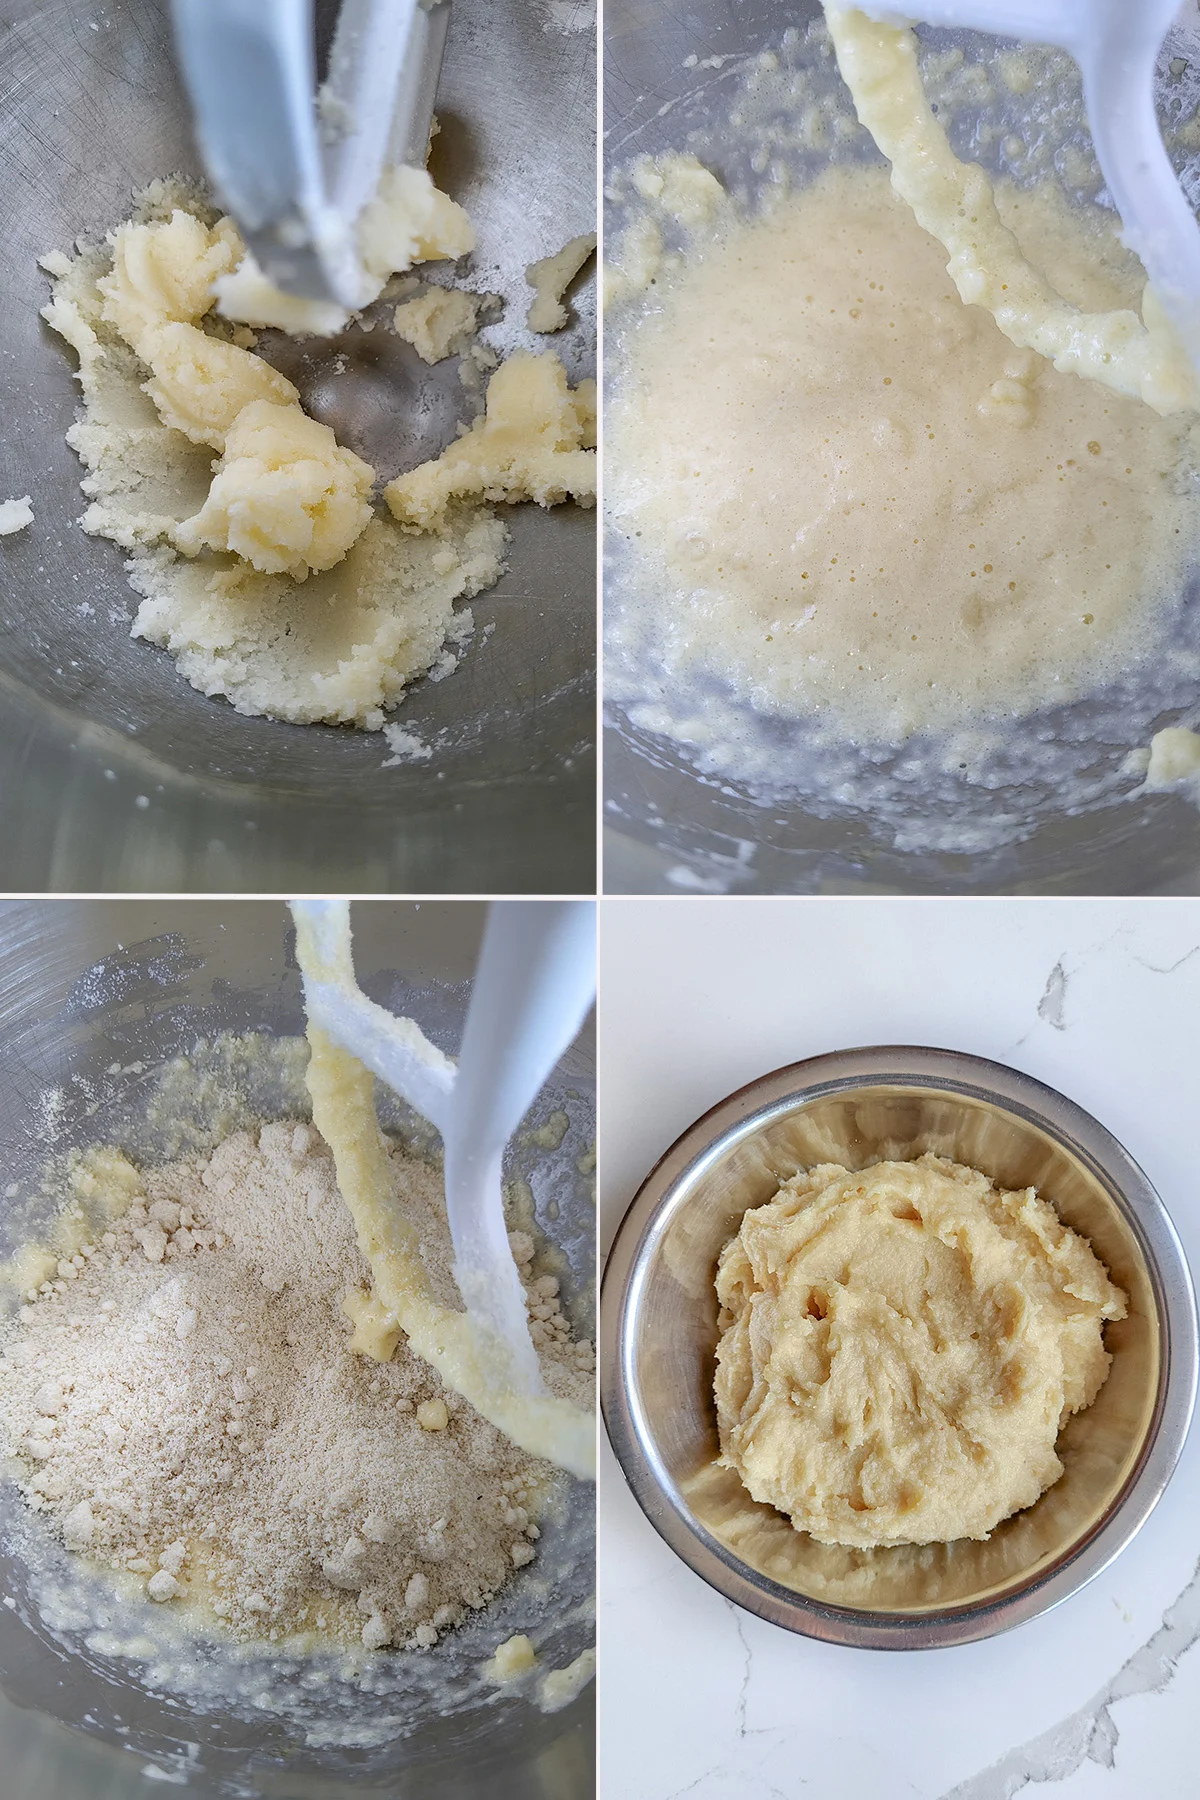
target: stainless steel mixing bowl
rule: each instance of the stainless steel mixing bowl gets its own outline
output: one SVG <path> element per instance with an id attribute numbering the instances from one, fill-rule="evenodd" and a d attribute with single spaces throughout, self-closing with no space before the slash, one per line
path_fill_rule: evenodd
<path id="1" fill-rule="evenodd" d="M 477 635 L 451 680 L 417 683 L 397 716 L 426 743 L 446 737 L 433 762 L 388 768 L 380 735 L 246 718 L 189 688 L 165 652 L 128 636 L 133 603 L 116 546 L 79 531 L 81 466 L 63 440 L 79 402 L 70 353 L 37 316 L 49 290 L 36 258 L 82 234 L 95 240 L 129 213 L 132 192 L 169 173 L 200 174 L 170 50 L 169 9 L 159 0 L 14 0 L 0 23 L 0 230 L 6 247 L 0 279 L 0 496 L 31 494 L 36 520 L 26 533 L 0 540 L 0 888 L 16 891 L 576 892 L 594 889 L 595 515 L 570 507 L 512 509 L 510 573 L 473 604 Z M 504 295 L 507 310 L 493 342 L 546 347 L 525 333 L 525 267 L 595 220 L 594 33 L 550 28 L 555 15 L 539 0 L 455 0 L 441 88 L 435 171 L 467 207 L 479 230 L 472 285 Z M 389 330 L 334 343 L 319 362 L 286 341 L 271 352 L 297 381 L 307 405 L 389 476 L 440 449 L 468 409 L 451 364 L 432 372 Z M 571 294 L 579 322 L 554 338 L 573 378 L 591 372 L 595 283 L 580 281 Z M 322 377 L 339 348 L 349 367 L 335 383 Z M 320 0 L 326 35 L 336 0 Z"/>
<path id="2" fill-rule="evenodd" d="M 1104 1569 L 1140 1528 L 1162 1493 L 1181 1451 L 1195 1401 L 1198 1321 L 1188 1263 L 1160 1198 L 1120 1144 L 1081 1108 L 1031 1078 L 983 1059 L 941 1050 L 882 1047 L 823 1055 L 764 1076 L 712 1109 L 677 1141 L 647 1178 L 625 1217 L 609 1255 L 601 1298 L 601 1394 L 608 1431 L 636 1499 L 671 1548 L 722 1595 L 773 1623 L 818 1639 L 868 1648 L 919 1649 L 971 1641 L 1014 1626 L 1061 1602 Z M 1066 1472 L 1033 1506 L 1003 1522 L 986 1541 L 856 1552 L 819 1545 L 772 1508 L 753 1502 L 733 1471 L 719 1470 L 713 1383 L 718 1308 L 713 1284 L 718 1254 L 748 1209 L 766 1201 L 797 1170 L 832 1160 L 857 1169 L 882 1159 L 910 1159 L 928 1150 L 976 1166 L 1006 1187 L 1036 1186 L 1069 1225 L 1087 1237 L 1129 1299 L 1128 1317 L 1105 1328 L 1111 1371 L 1093 1406 L 1068 1421 L 1057 1446 Z"/>
<path id="3" fill-rule="evenodd" d="M 606 837 L 605 885 L 608 892 L 807 893 L 811 892 L 1194 893 L 1200 891 L 1200 824 L 1195 807 L 1176 795 L 1162 794 L 1070 815 L 1055 803 L 1053 784 L 1038 794 L 1040 824 L 1030 837 L 994 851 L 964 853 L 903 849 L 862 815 L 819 817 L 796 799 L 761 800 L 733 779 L 699 774 L 672 740 L 636 727 L 621 706 L 607 706 L 604 771 Z M 655 0 L 608 0 L 604 10 L 604 153 L 611 173 L 641 155 L 693 149 L 736 188 L 756 185 L 728 124 L 736 99 L 742 59 L 781 47 L 786 31 L 805 28 L 822 11 L 818 0 L 691 0 L 684 6 L 663 6 Z M 980 801 L 981 808 L 1027 815 L 1034 789 L 1016 756 L 1008 784 Z M 1115 770 L 1134 738 L 1116 742 L 1094 726 L 1096 764 Z M 1077 742 L 1088 721 L 1047 715 L 1039 727 L 1042 736 Z M 1178 80 L 1163 57 L 1161 107 L 1179 117 Z M 803 757 L 784 723 L 775 736 L 780 769 Z M 619 605 L 621 576 L 615 555 L 606 578 L 606 611 Z M 1192 714 L 1197 696 L 1195 681 L 1181 681 L 1176 712 Z M 1188 61 L 1195 62 L 1196 20 L 1190 15 L 1176 29 L 1190 34 Z M 608 325 L 607 369 L 613 369 L 619 320 Z M 1200 171 L 1193 156 L 1188 168 L 1189 194 L 1200 198 Z M 935 823 L 946 816 L 946 801 L 934 795 L 926 807 Z M 606 210 L 606 230 L 620 232 L 619 212 Z M 968 34 L 941 34 L 938 41 L 962 41 Z M 1167 711 L 1155 723 L 1175 722 Z M 972 145 L 965 154 L 990 154 Z"/>
<path id="4" fill-rule="evenodd" d="M 468 1800 L 584 1800 L 595 1790 L 591 1691 L 548 1716 L 528 1702 L 470 1681 L 482 1657 L 530 1618 L 547 1636 L 544 1666 L 562 1667 L 592 1642 L 594 1496 L 590 1483 L 568 1483 L 563 1515 L 549 1517 L 523 1599 L 519 1576 L 496 1602 L 422 1656 L 386 1658 L 362 1689 L 336 1682 L 300 1711 L 304 1725 L 253 1704 L 251 1684 L 230 1704 L 201 1703 L 160 1675 L 153 1692 L 143 1683 L 143 1664 L 89 1648 L 79 1625 L 48 1624 L 37 1603 L 45 1588 L 18 1553 L 33 1521 L 8 1474 L 0 1470 L 0 1592 L 17 1603 L 0 1609 L 0 1792 L 9 1800 L 131 1800 L 147 1792 L 146 1763 L 193 1795 L 329 1800 L 355 1793 Z M 0 904 L 0 1258 L 37 1223 L 39 1173 L 51 1152 L 105 1140 L 151 1156 L 163 1126 L 147 1109 L 162 1064 L 220 1032 L 290 1035 L 304 1028 L 287 914 L 277 902 L 63 901 Z M 367 903 L 354 908 L 356 966 L 367 992 L 383 1004 L 407 1010 L 448 1053 L 457 1048 L 484 908 L 468 903 Z M 532 1115 L 539 1124 L 560 1104 L 572 1123 L 559 1150 L 514 1144 L 515 1168 L 530 1179 L 539 1223 L 564 1254 L 563 1292 L 581 1334 L 593 1329 L 594 1204 L 576 1165 L 593 1134 L 594 1048 L 585 1034 L 558 1066 Z M 251 1069 L 254 1104 L 269 1116 L 291 1112 L 286 1094 Z M 338 1722 L 378 1731 L 371 1748 L 337 1748 Z M 294 1684 L 284 1662 L 263 1687 Z M 327 1748 L 305 1742 L 309 1727 L 326 1736 Z M 222 1107 L 220 1079 L 210 1093 L 215 1117 Z M 449 1701 L 433 1702 L 447 1680 L 455 1684 Z"/>

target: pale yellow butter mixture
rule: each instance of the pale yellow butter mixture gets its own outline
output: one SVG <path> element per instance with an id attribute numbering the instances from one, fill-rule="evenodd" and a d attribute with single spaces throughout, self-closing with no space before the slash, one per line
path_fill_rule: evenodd
<path id="1" fill-rule="evenodd" d="M 372 1273 L 371 1293 L 350 1292 L 343 1305 L 355 1328 L 350 1348 L 379 1361 L 388 1362 L 401 1339 L 438 1372 L 444 1382 L 520 1446 L 585 1478 L 595 1474 L 595 1416 L 557 1394 L 528 1395 L 512 1390 L 482 1345 L 470 1313 L 445 1306 L 433 1291 L 421 1260 L 416 1232 L 395 1203 L 388 1180 L 386 1144 L 379 1129 L 374 1102 L 374 1078 L 362 1063 L 311 1020 L 307 1031 L 311 1054 L 307 1075 L 315 1122 L 334 1154 L 340 1191 L 354 1220 L 360 1250 Z M 307 981 L 319 980 L 354 987 L 347 907 L 332 954 L 325 949 L 306 916 L 296 914 L 298 960 Z M 399 1021 L 403 1029 L 418 1031 L 411 1021 Z"/>
<path id="2" fill-rule="evenodd" d="M 796 63 L 789 45 L 749 61 L 733 97 L 728 127 L 693 136 L 702 153 L 642 157 L 620 173 L 613 189 L 626 214 L 605 279 L 611 314 L 607 494 L 614 537 L 608 690 L 635 728 L 673 737 L 701 770 L 735 778 L 758 797 L 801 791 L 820 808 L 869 808 L 906 843 L 972 849 L 1003 841 L 1026 817 L 1015 783 L 1029 775 L 1032 807 L 1072 806 L 1093 790 L 1083 748 L 1091 731 L 1097 758 L 1125 731 L 1142 734 L 1161 685 L 1162 713 L 1179 707 L 1179 608 L 1196 561 L 1197 381 L 1112 213 L 1060 187 L 1091 167 L 1031 94 L 1028 140 L 1050 133 L 1021 186 L 956 157 L 946 131 L 956 105 L 983 106 L 990 94 L 982 67 L 947 101 L 930 52 L 926 98 L 914 34 L 830 3 Z M 992 830 L 956 801 L 963 783 L 1004 792 Z M 1166 742 L 1127 759 L 1126 774 L 1154 765 L 1149 787 L 1168 785 Z M 1006 92 L 1030 92 L 1015 53 L 995 59 Z M 943 793 L 938 833 L 909 816 Z M 866 127 L 890 167 L 862 162 Z M 852 100 L 827 84 L 831 47 Z M 1140 722 L 1120 722 L 1135 679 Z"/>
<path id="3" fill-rule="evenodd" d="M 142 599 L 132 630 L 169 650 L 186 680 L 206 694 L 224 696 L 242 713 L 378 729 L 415 676 L 451 671 L 472 619 L 454 606 L 494 583 L 502 572 L 507 533 L 488 503 L 595 498 L 594 383 L 570 391 L 558 357 L 517 353 L 492 378 L 484 420 L 439 458 L 405 474 L 382 494 L 396 523 L 373 506 L 376 471 L 303 410 L 297 388 L 257 353 L 253 326 L 327 335 L 347 325 L 345 312 L 278 294 L 247 255 L 232 221 L 201 215 L 195 199 L 160 183 L 102 247 L 43 258 L 55 292 L 43 315 L 77 353 L 85 407 L 67 437 L 86 465 L 84 529 L 108 537 L 129 553 L 129 582 Z M 360 223 L 360 248 L 373 299 L 393 272 L 468 253 L 476 240 L 468 217 L 420 168 L 389 169 Z M 427 359 L 465 348 L 478 316 L 472 298 L 439 290 L 444 317 L 414 334 Z"/>
<path id="4" fill-rule="evenodd" d="M 715 1385 L 722 1464 L 736 1471 L 753 1498 L 777 1509 L 821 1543 L 864 1547 L 984 1539 L 1003 1519 L 1030 1505 L 1063 1474 L 1055 1442 L 1068 1416 L 1092 1404 L 1109 1371 L 1103 1323 L 1125 1317 L 1126 1301 L 1092 1250 L 1033 1189 L 1007 1193 L 977 1171 L 928 1154 L 911 1163 L 880 1162 L 858 1172 L 827 1164 L 787 1180 L 773 1200 L 748 1212 L 721 1255 L 716 1285 L 721 1309 Z"/>
<path id="5" fill-rule="evenodd" d="M 1136 305 L 1112 306 L 1075 301 L 1057 282 L 1056 262 L 1033 262 L 997 209 L 990 179 L 980 166 L 958 161 L 923 92 L 912 31 L 869 19 L 858 10 L 828 3 L 825 9 L 841 72 L 849 87 L 860 119 L 890 162 L 893 187 L 911 206 L 920 224 L 943 243 L 950 256 L 949 272 L 964 302 L 986 306 L 1009 339 L 1050 359 L 1058 369 L 1094 379 L 1165 412 L 1195 408 L 1200 400 L 1199 380 L 1151 288 L 1144 285 Z"/>
<path id="6" fill-rule="evenodd" d="M 1190 414 L 1162 418 L 1142 402 L 1058 370 L 1031 349 L 1013 346 L 982 306 L 964 306 L 947 274 L 945 252 L 893 193 L 884 169 L 838 165 L 757 220 L 712 200 L 682 265 L 661 272 L 661 297 L 629 337 L 609 418 L 609 496 L 614 518 L 647 578 L 637 612 L 671 671 L 716 672 L 749 704 L 791 714 L 831 707 L 864 736 L 883 741 L 1068 699 L 1120 669 L 1137 644 L 1148 597 L 1176 591 L 1194 535 L 1190 502 L 1175 478 L 1189 454 Z M 1052 256 L 1060 286 L 1091 307 L 1138 293 L 1138 271 L 1102 218 L 1076 214 L 1053 188 L 999 196 L 1010 228 L 1034 251 Z"/>

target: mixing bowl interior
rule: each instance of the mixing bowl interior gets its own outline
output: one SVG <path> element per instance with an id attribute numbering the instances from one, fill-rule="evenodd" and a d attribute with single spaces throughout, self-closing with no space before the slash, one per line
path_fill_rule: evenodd
<path id="1" fill-rule="evenodd" d="M 88 1625 L 47 1607 L 46 1594 L 70 1589 L 78 1574 L 22 1503 L 9 1476 L 0 1491 L 0 1568 L 15 1609 L 0 1609 L 0 1677 L 6 1694 L 26 1710 L 18 1737 L 28 1796 L 141 1793 L 141 1765 L 148 1759 L 198 1793 L 327 1800 L 349 1791 L 443 1795 L 583 1796 L 592 1787 L 591 1698 L 587 1691 L 554 1715 L 478 1680 L 480 1664 L 504 1638 L 529 1626 L 544 1639 L 543 1667 L 564 1667 L 592 1643 L 593 1497 L 589 1484 L 566 1483 L 561 1510 L 547 1517 L 538 1559 L 496 1602 L 425 1654 L 376 1659 L 361 1686 L 335 1676 L 323 1690 L 307 1689 L 304 1659 L 261 1656 L 243 1677 L 222 1650 L 206 1664 L 218 1677 L 208 1699 L 149 1664 L 90 1647 Z M 185 1116 L 200 1136 L 220 1134 L 232 1083 L 262 1116 L 295 1116 L 294 1071 L 284 1063 L 252 1064 L 195 1048 L 226 1033 L 290 1037 L 304 1029 L 286 911 L 277 903 L 66 902 L 0 906 L 0 949 L 7 975 L 0 1003 L 0 1126 L 6 1194 L 0 1225 L 3 1254 L 37 1234 L 48 1208 L 38 1189 L 47 1159 L 71 1147 L 108 1141 L 148 1160 L 161 1157 L 170 1115 L 149 1108 L 171 1060 L 186 1055 L 206 1079 L 187 1081 Z M 365 989 L 381 1003 L 409 1011 L 444 1050 L 457 1049 L 483 907 L 363 903 L 354 910 L 356 966 Z M 588 1183 L 576 1166 L 593 1138 L 593 1047 L 585 1037 L 563 1058 L 531 1116 L 539 1125 L 556 1106 L 569 1116 L 568 1134 L 557 1149 L 515 1144 L 510 1169 L 530 1181 L 538 1223 L 562 1252 L 565 1301 L 580 1335 L 592 1333 L 593 1213 Z M 141 1604 L 121 1617 L 127 1633 L 148 1629 Z M 403 1131 L 417 1123 L 400 1108 L 390 1118 Z M 275 1693 L 275 1706 L 255 1703 L 255 1687 Z"/>
<path id="2" fill-rule="evenodd" d="M 1081 811 L 1064 807 L 1056 783 L 1036 777 L 1016 744 L 1008 754 L 1004 780 L 972 794 L 964 786 L 914 795 L 904 756 L 872 755 L 870 767 L 896 770 L 890 795 L 902 797 L 908 826 L 900 831 L 864 813 L 794 797 L 807 753 L 791 720 L 764 721 L 754 707 L 753 733 L 769 744 L 782 786 L 776 795 L 755 794 L 721 768 L 702 773 L 677 741 L 634 724 L 609 675 L 605 742 L 606 886 L 610 892 L 1027 892 L 1091 893 L 1196 892 L 1200 868 L 1200 827 L 1194 806 L 1177 794 L 1091 801 Z M 639 0 L 612 0 L 605 10 L 605 142 L 610 175 L 641 155 L 692 150 L 737 193 L 761 194 L 765 181 L 728 121 L 741 102 L 740 81 L 759 51 L 779 52 L 785 71 L 800 34 L 821 12 L 819 0 L 750 0 L 734 9 L 724 0 L 699 0 L 682 11 Z M 1116 771 L 1129 744 L 1113 742 L 1112 724 L 1087 703 L 1039 716 L 1029 742 L 1089 745 L 1089 771 Z M 1004 813 L 1029 822 L 1029 832 L 996 848 L 936 848 L 943 825 L 970 801 L 979 820 Z M 1127 718 L 1144 709 L 1148 731 L 1192 713 L 1196 683 L 1181 679 L 1170 704 L 1140 696 L 1132 682 Z M 625 553 L 611 532 L 606 577 L 606 612 L 618 612 L 625 582 Z M 1188 48 L 1181 38 L 1163 57 L 1159 97 L 1164 116 L 1179 117 L 1180 97 L 1169 57 Z M 788 179 L 808 180 L 828 154 L 820 150 L 787 164 Z M 613 312 L 606 365 L 611 374 L 619 365 L 621 316 Z M 605 218 L 610 244 L 620 237 L 625 215 L 614 205 Z M 938 33 L 938 44 L 968 44 L 969 33 Z M 1189 584 L 1183 616 L 1194 616 L 1196 596 Z M 1188 162 L 1189 193 L 1196 198 L 1197 168 Z M 1188 33 L 1194 59 L 1194 23 L 1184 20 L 1176 30 Z"/>
<path id="3" fill-rule="evenodd" d="M 95 241 L 130 212 L 133 193 L 160 176 L 200 174 L 170 49 L 169 10 L 156 0 L 17 0 L 0 28 L 0 142 L 7 173 L 0 209 L 6 252 L 0 286 L 5 321 L 0 396 L 8 426 L 0 455 L 3 494 L 32 495 L 35 523 L 3 543 L 4 604 L 0 609 L 2 820 L 10 888 L 277 891 L 313 881 L 345 891 L 573 891 L 591 888 L 595 516 L 573 507 L 513 509 L 509 574 L 472 604 L 477 631 L 452 679 L 417 682 L 396 717 L 436 752 L 435 760 L 384 767 L 389 751 L 380 734 L 247 718 L 190 688 L 166 652 L 128 635 L 134 604 L 118 547 L 79 531 L 81 466 L 63 440 L 79 402 L 71 353 L 38 317 L 49 287 L 36 259 L 82 235 Z M 467 207 L 479 234 L 468 285 L 504 296 L 505 314 L 488 339 L 500 349 L 546 346 L 524 333 L 526 264 L 590 227 L 596 213 L 592 110 L 592 33 L 550 30 L 523 0 L 456 0 L 439 96 L 435 173 Z M 452 362 L 432 372 L 383 325 L 368 335 L 352 332 L 319 351 L 266 334 L 262 346 L 298 383 L 305 403 L 388 476 L 439 451 L 471 411 Z M 577 283 L 571 297 L 579 321 L 552 340 L 574 380 L 593 371 L 594 283 Z M 348 366 L 335 382 L 328 370 L 340 350 Z M 326 34 L 336 1 L 318 7 Z"/>
<path id="4" fill-rule="evenodd" d="M 1059 1578 L 1113 1520 L 1152 1451 L 1165 1406 L 1172 1363 L 1187 1364 L 1186 1346 L 1173 1342 L 1168 1280 L 1148 1236 L 1144 1179 L 1114 1143 L 1104 1161 L 1063 1122 L 990 1090 L 977 1075 L 947 1083 L 931 1072 L 918 1082 L 888 1071 L 887 1051 L 848 1053 L 862 1074 L 821 1080 L 801 1067 L 765 1078 L 692 1127 L 650 1178 L 624 1229 L 642 1242 L 621 1255 L 619 1281 L 628 1281 L 619 1325 L 606 1310 L 606 1345 L 617 1329 L 628 1422 L 618 1414 L 618 1436 L 635 1438 L 639 1498 L 687 1558 L 691 1539 L 708 1578 L 734 1576 L 742 1605 L 768 1596 L 765 1615 L 808 1630 L 793 1604 L 800 1597 L 809 1613 L 918 1622 L 1004 1607 L 1006 1600 Z M 1034 1506 L 1002 1523 L 987 1541 L 863 1551 L 820 1545 L 768 1506 L 753 1502 L 733 1471 L 719 1469 L 713 1381 L 719 1317 L 714 1285 L 717 1258 L 748 1208 L 764 1203 L 793 1172 L 827 1161 L 858 1169 L 881 1159 L 908 1160 L 928 1151 L 978 1167 L 1004 1187 L 1035 1186 L 1068 1224 L 1088 1238 L 1128 1298 L 1128 1317 L 1104 1327 L 1111 1371 L 1093 1406 L 1069 1421 L 1058 1442 L 1065 1473 Z M 1185 1310 L 1184 1338 L 1195 1319 Z"/>

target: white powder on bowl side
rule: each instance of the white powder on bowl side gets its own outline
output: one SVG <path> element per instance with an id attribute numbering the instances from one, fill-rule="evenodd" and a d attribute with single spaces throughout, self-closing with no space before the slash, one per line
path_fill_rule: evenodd
<path id="1" fill-rule="evenodd" d="M 402 1344 L 389 1364 L 370 1362 L 351 1352 L 343 1297 L 368 1281 L 326 1146 L 312 1126 L 289 1121 L 234 1133 L 215 1152 L 141 1172 L 142 1191 L 101 1236 L 59 1262 L 56 1274 L 26 1295 L 0 1355 L 0 1408 L 25 1499 L 60 1529 L 67 1547 L 103 1566 L 143 1577 L 152 1600 L 188 1602 L 242 1638 L 424 1648 L 488 1600 L 536 1554 L 538 1512 L 561 1476 L 514 1447 Z M 535 1272 L 533 1238 L 516 1231 L 510 1240 L 529 1295 L 532 1330 L 550 1389 L 585 1405 L 591 1400 L 593 1349 L 571 1339 L 554 1276 Z M 431 1282 L 456 1304 L 439 1170 L 394 1145 L 390 1151 L 400 1206 L 417 1227 Z"/>

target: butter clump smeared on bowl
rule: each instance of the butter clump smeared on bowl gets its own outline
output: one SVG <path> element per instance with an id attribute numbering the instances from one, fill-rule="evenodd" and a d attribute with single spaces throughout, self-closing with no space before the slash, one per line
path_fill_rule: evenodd
<path id="1" fill-rule="evenodd" d="M 443 527 L 451 503 L 471 494 L 492 501 L 533 500 L 546 507 L 571 498 L 591 504 L 595 496 L 596 383 L 582 380 L 574 391 L 569 388 L 563 365 L 553 353 L 516 352 L 511 355 L 489 382 L 484 416 L 438 458 L 396 478 L 384 491 L 388 507 L 403 527 L 434 532 Z"/>
<path id="2" fill-rule="evenodd" d="M 1103 1323 L 1126 1316 L 1126 1300 L 1090 1247 L 1033 1189 L 1007 1193 L 974 1169 L 928 1154 L 912 1162 L 881 1162 L 859 1172 L 827 1164 L 790 1178 L 768 1204 L 750 1210 L 720 1256 L 716 1286 L 721 1309 L 715 1385 L 722 1465 L 734 1470 L 755 1500 L 774 1507 L 820 1543 L 866 1548 L 986 1538 L 1002 1520 L 1031 1504 L 1064 1473 L 1055 1442 L 1068 1416 L 1091 1405 L 1108 1375 Z"/>
<path id="3" fill-rule="evenodd" d="M 568 312 L 563 298 L 572 281 L 595 251 L 597 243 L 596 233 L 589 233 L 572 238 L 558 251 L 527 266 L 525 274 L 526 282 L 536 291 L 527 313 L 527 328 L 533 332 L 547 334 L 561 330 L 568 322 Z"/>
<path id="4" fill-rule="evenodd" d="M 43 317 L 76 350 L 85 405 L 67 437 L 87 467 L 83 527 L 128 551 L 127 579 L 142 599 L 132 632 L 167 648 L 190 684 L 244 712 L 304 723 L 347 723 L 378 730 L 416 676 L 451 672 L 473 620 L 454 605 L 493 585 L 503 571 L 507 533 L 488 502 L 594 497 L 594 451 L 584 451 L 568 482 L 475 479 L 456 442 L 446 454 L 455 470 L 427 523 L 408 516 L 400 529 L 371 504 L 377 472 L 303 409 L 297 387 L 257 353 L 251 323 L 304 335 L 340 330 L 346 322 L 277 293 L 253 264 L 231 219 L 216 218 L 175 183 L 155 183 L 141 198 L 137 214 L 96 247 L 41 258 L 55 288 Z M 359 226 L 362 260 L 376 291 L 415 262 L 463 255 L 474 245 L 474 231 L 461 207 L 436 189 L 425 170 L 389 170 Z M 543 455 L 546 421 L 531 416 L 529 456 Z M 437 457 L 403 479 L 437 483 L 442 459 Z M 569 407 L 576 403 L 557 358 L 544 357 L 557 371 Z M 519 373 L 500 369 L 501 386 L 520 386 Z M 584 388 L 577 397 L 584 415 L 595 411 Z"/>
<path id="5" fill-rule="evenodd" d="M 427 170 L 403 165 L 384 169 L 376 196 L 364 209 L 358 223 L 358 247 L 365 283 L 359 306 L 370 304 L 382 291 L 390 275 L 408 270 L 416 263 L 463 256 L 475 247 L 475 232 L 463 208 L 436 188 Z M 219 312 L 225 317 L 257 328 L 271 326 L 293 333 L 330 335 L 345 326 L 349 315 L 335 303 L 314 301 L 282 293 L 268 279 L 248 252 L 231 272 L 220 274 L 213 285 Z"/>
<path id="6" fill-rule="evenodd" d="M 299 406 L 258 400 L 243 408 L 227 435 L 224 453 L 203 508 L 178 528 L 175 544 L 188 556 L 204 548 L 231 551 L 266 573 L 287 572 L 300 581 L 312 570 L 325 570 L 340 562 L 370 521 L 371 466 L 337 443 L 331 428 L 305 414 Z"/>
<path id="7" fill-rule="evenodd" d="M 332 430 L 304 413 L 295 386 L 249 349 L 208 335 L 196 323 L 214 304 L 213 282 L 239 256 L 240 243 L 229 219 L 209 229 L 196 217 L 178 208 L 167 221 L 123 224 L 114 236 L 112 273 L 97 283 L 103 314 L 152 372 L 144 387 L 165 424 L 224 453 L 203 508 L 176 528 L 174 546 L 191 557 L 204 548 L 235 553 L 263 573 L 288 572 L 297 581 L 339 563 L 371 519 L 372 467 L 337 442 Z"/>

